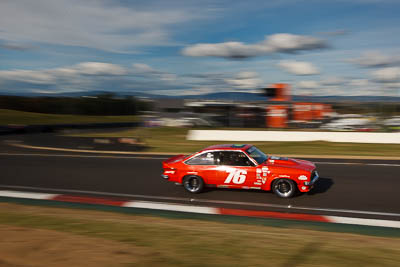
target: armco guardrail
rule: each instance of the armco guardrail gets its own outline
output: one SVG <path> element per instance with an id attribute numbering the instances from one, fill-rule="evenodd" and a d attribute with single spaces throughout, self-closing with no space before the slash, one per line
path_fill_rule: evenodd
<path id="1" fill-rule="evenodd" d="M 286 141 L 290 142 L 309 141 L 347 142 L 352 143 L 369 143 L 392 144 L 400 144 L 400 133 L 382 133 L 360 132 L 316 132 L 272 131 L 249 131 L 227 130 L 192 130 L 188 132 L 187 139 L 197 141 L 237 141 L 241 142 L 248 141 Z"/>

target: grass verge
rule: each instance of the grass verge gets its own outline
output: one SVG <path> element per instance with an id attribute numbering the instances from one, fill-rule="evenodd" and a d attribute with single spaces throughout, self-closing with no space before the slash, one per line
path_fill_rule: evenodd
<path id="1" fill-rule="evenodd" d="M 364 156 L 375 156 L 400 157 L 400 145 L 390 144 L 365 144 L 343 143 L 336 143 L 318 141 L 314 142 L 252 142 L 267 154 L 284 155 L 311 155 Z M 186 139 L 188 129 L 166 127 L 164 128 L 137 128 L 130 130 L 119 131 L 103 133 L 93 133 L 75 134 L 72 136 L 101 137 L 131 137 L 138 138 L 149 147 L 149 152 L 190 153 L 197 151 L 207 146 L 225 142 L 211 141 L 190 141 Z M 80 123 L 134 122 L 138 120 L 138 116 L 94 116 L 72 115 L 64 115 L 46 114 L 0 109 L 0 125 L 17 124 L 29 125 L 38 124 Z M 258 128 L 245 130 L 266 130 Z"/>
<path id="2" fill-rule="evenodd" d="M 283 155 L 310 155 L 367 156 L 375 156 L 400 157 L 400 145 L 392 144 L 366 144 L 344 143 L 337 143 L 317 141 L 313 142 L 251 142 L 255 145 L 268 154 Z M 210 145 L 228 142 L 208 141 L 194 141 L 186 140 L 188 129 L 182 128 L 166 128 L 136 128 L 136 129 L 104 133 L 93 133 L 75 134 L 71 136 L 102 137 L 131 137 L 138 138 L 148 146 L 150 152 L 192 153 Z"/>
<path id="3" fill-rule="evenodd" d="M 15 257 L 9 258 L 3 254 L 1 260 L 11 265 L 26 266 L 30 265 L 32 255 L 45 261 L 51 260 L 52 265 L 63 266 L 64 258 L 55 257 L 54 252 L 42 243 L 38 244 L 34 242 L 42 235 L 54 235 L 53 246 L 60 246 L 67 252 L 74 252 L 69 257 L 79 257 L 85 259 L 81 266 L 91 266 L 90 257 L 84 257 L 91 254 L 98 244 L 108 245 L 113 252 L 107 257 L 116 257 L 113 266 L 258 266 L 322 266 L 396 266 L 400 260 L 400 238 L 387 238 L 341 233 L 336 233 L 290 228 L 280 228 L 257 225 L 226 223 L 189 219 L 171 219 L 145 215 L 131 215 L 108 212 L 22 205 L 6 203 L 0 203 L 0 231 L 12 230 L 13 234 L 2 238 L 0 242 L 0 252 L 9 249 L 12 244 L 16 249 L 8 252 Z M 15 243 L 16 234 L 22 235 L 24 242 Z M 67 241 L 74 237 L 74 243 L 54 239 L 61 236 Z M 95 266 L 106 266 L 110 262 L 105 260 L 104 264 L 97 262 Z M 126 257 L 120 258 L 121 253 Z"/>
<path id="4" fill-rule="evenodd" d="M 95 116 L 73 115 L 42 114 L 42 113 L 25 112 L 5 109 L 0 109 L 0 125 L 18 124 L 27 125 L 48 124 L 81 123 L 105 123 L 128 122 L 134 122 L 138 121 L 137 116 Z"/>

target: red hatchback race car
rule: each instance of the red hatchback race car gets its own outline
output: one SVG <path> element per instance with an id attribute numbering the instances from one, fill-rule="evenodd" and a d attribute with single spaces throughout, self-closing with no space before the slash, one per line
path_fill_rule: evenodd
<path id="1" fill-rule="evenodd" d="M 167 180 L 178 184 L 182 184 L 186 190 L 192 193 L 198 193 L 202 191 L 205 186 L 211 186 L 223 188 L 250 189 L 271 190 L 280 197 L 287 198 L 294 196 L 297 190 L 301 192 L 306 192 L 310 191 L 314 184 L 319 178 L 315 165 L 309 161 L 280 157 L 268 156 L 254 146 L 249 144 L 239 145 L 223 144 L 225 145 L 216 145 L 208 147 L 190 156 L 180 155 L 175 156 L 163 162 L 163 172 L 162 177 Z"/>

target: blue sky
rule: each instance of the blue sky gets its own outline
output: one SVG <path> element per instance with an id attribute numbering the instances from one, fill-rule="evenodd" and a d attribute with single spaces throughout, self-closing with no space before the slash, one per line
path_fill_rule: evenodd
<path id="1" fill-rule="evenodd" d="M 35 92 L 52 93 L 102 90 L 120 92 L 140 92 L 169 95 L 181 95 L 231 91 L 244 92 L 255 92 L 271 83 L 284 82 L 291 84 L 293 95 L 377 95 L 400 96 L 400 0 L 302 0 L 236 1 L 148 0 L 144 1 L 90 0 L 1 0 L 0 5 L 0 93 L 10 93 Z"/>

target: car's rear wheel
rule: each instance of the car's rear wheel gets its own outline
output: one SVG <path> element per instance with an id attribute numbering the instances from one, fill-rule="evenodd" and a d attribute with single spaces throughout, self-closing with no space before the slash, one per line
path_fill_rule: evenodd
<path id="1" fill-rule="evenodd" d="M 199 193 L 203 190 L 204 186 L 204 182 L 201 177 L 197 176 L 188 176 L 183 179 L 183 185 L 186 190 L 191 193 Z"/>
<path id="2" fill-rule="evenodd" d="M 272 189 L 275 194 L 280 197 L 285 198 L 289 198 L 293 196 L 296 192 L 296 183 L 289 179 L 278 179 L 276 180 L 275 180 L 272 186 Z"/>

